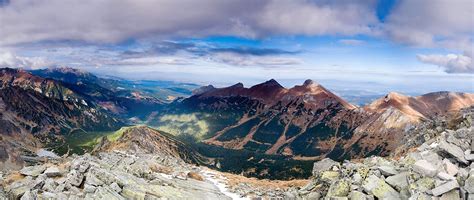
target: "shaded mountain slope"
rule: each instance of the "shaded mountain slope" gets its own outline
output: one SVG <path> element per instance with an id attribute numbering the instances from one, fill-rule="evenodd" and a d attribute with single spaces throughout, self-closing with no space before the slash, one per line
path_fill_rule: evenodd
<path id="1" fill-rule="evenodd" d="M 0 69 L 0 134 L 6 142 L 2 142 L 2 147 L 9 156 L 13 156 L 15 151 L 19 152 L 26 151 L 35 152 L 35 149 L 39 148 L 45 145 L 50 145 L 59 144 L 63 142 L 64 135 L 78 131 L 89 131 L 112 130 L 122 127 L 124 122 L 98 107 L 92 102 L 68 88 L 61 83 L 54 80 L 41 78 L 22 70 L 5 68 L 7 69 Z"/>

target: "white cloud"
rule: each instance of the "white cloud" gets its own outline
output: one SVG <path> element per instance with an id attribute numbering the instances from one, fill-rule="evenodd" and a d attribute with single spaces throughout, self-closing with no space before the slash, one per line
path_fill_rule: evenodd
<path id="1" fill-rule="evenodd" d="M 372 33 L 369 25 L 378 23 L 374 9 L 375 1 L 369 0 L 367 1 L 326 1 L 319 1 L 319 4 L 313 1 L 271 1 L 258 15 L 256 19 L 258 27 L 271 32 L 301 35 L 301 34 L 308 35 L 341 34 L 343 35 L 364 34 Z"/>
<path id="2" fill-rule="evenodd" d="M 41 57 L 23 57 L 12 54 L 14 53 L 8 52 L 0 52 L 0 68 L 16 68 L 35 69 L 49 67 L 53 65 L 52 63 Z"/>
<path id="3" fill-rule="evenodd" d="M 466 50 L 473 47 L 472 38 L 474 31 L 474 19 L 473 15 L 474 11 L 474 4 L 472 0 L 401 0 L 394 8 L 388 17 L 386 22 L 383 26 L 386 35 L 393 40 L 399 42 L 422 47 L 442 47 L 459 50 Z"/>
<path id="4" fill-rule="evenodd" d="M 474 73 L 474 64 L 472 61 L 472 54 L 467 53 L 463 55 L 459 54 L 459 55 L 454 54 L 440 55 L 418 55 L 417 58 L 422 62 L 439 66 L 444 68 L 447 73 Z"/>
<path id="5" fill-rule="evenodd" d="M 375 0 L 347 1 L 339 2 L 324 0 L 315 2 L 307 0 L 263 0 L 259 1 L 249 0 L 205 0 L 201 1 L 189 0 L 144 0 L 140 1 L 128 0 L 47 0 L 43 1 L 25 0 L 15 0 L 0 8 L 0 44 L 13 44 L 43 41 L 77 40 L 90 42 L 111 43 L 122 41 L 129 38 L 166 37 L 194 37 L 218 35 L 230 35 L 248 37 L 256 37 L 283 34 L 302 34 L 311 35 L 334 34 L 351 35 L 369 33 L 372 23 L 377 23 L 374 8 Z"/>

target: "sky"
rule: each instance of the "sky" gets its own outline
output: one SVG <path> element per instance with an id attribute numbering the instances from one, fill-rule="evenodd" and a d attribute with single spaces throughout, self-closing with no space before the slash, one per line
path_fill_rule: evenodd
<path id="1" fill-rule="evenodd" d="M 131 79 L 168 80 L 225 86 L 240 82 L 248 86 L 273 78 L 288 87 L 301 83 L 306 79 L 312 79 L 331 89 L 338 91 L 363 91 L 369 93 L 384 93 L 395 91 L 410 94 L 418 94 L 444 90 L 466 92 L 474 92 L 474 66 L 473 62 L 474 26 L 474 1 L 470 0 L 245 0 L 89 0 L 0 0 L 0 67 L 33 69 L 62 66 L 79 68 L 101 75 Z"/>

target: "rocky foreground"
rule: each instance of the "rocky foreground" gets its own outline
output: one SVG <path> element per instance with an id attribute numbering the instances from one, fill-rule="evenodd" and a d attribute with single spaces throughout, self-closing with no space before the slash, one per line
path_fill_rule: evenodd
<path id="1" fill-rule="evenodd" d="M 151 154 L 144 154 L 132 155 L 124 152 L 117 151 L 105 153 L 100 153 L 94 156 L 89 155 L 73 156 L 58 163 L 51 163 L 26 167 L 18 172 L 7 174 L 3 179 L 5 187 L 0 199 L 105 199 L 109 200 L 120 199 L 203 199 L 231 199 L 225 195 L 211 182 L 203 178 L 204 168 L 195 167 L 183 163 L 179 160 L 159 157 Z"/>
<path id="2" fill-rule="evenodd" d="M 391 160 L 379 157 L 373 157 L 364 159 L 359 162 L 346 162 L 340 163 L 327 159 L 315 163 L 311 183 L 297 191 L 289 193 L 291 197 L 314 199 L 324 198 L 337 199 L 444 199 L 474 199 L 474 145 L 473 141 L 474 135 L 473 127 L 444 132 L 438 137 L 428 141 L 403 157 Z"/>

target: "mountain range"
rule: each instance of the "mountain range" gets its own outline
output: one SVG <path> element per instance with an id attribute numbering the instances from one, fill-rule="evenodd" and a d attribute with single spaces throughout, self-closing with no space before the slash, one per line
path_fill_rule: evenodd
<path id="1" fill-rule="evenodd" d="M 265 171 L 251 172 L 251 166 L 261 164 L 267 168 L 271 164 L 255 160 L 256 157 L 279 163 L 277 160 L 319 160 L 327 157 L 337 160 L 366 157 L 372 155 L 388 155 L 413 136 L 419 124 L 444 116 L 454 115 L 460 110 L 474 105 L 474 94 L 450 92 L 435 92 L 415 97 L 411 97 L 392 92 L 364 106 L 353 105 L 314 81 L 308 80 L 291 88 L 285 88 L 273 79 L 248 88 L 241 83 L 222 88 L 216 88 L 211 85 L 195 89 L 189 96 L 178 98 L 170 102 L 157 95 L 156 91 L 142 85 L 135 87 L 125 87 L 129 82 L 121 80 L 102 78 L 87 72 L 70 68 L 56 68 L 28 71 L 18 69 L 2 68 L 0 72 L 0 134 L 2 138 L 2 150 L 0 154 L 3 165 L 13 167 L 17 164 L 21 165 L 23 161 L 39 149 L 46 147 L 62 154 L 71 150 L 73 145 L 81 147 L 103 144 L 101 148 L 111 149 L 100 140 L 101 136 L 111 134 L 123 127 L 139 124 L 149 126 L 154 129 L 135 130 L 134 134 L 139 132 L 147 146 L 158 146 L 159 142 L 171 143 L 167 138 L 154 142 L 149 139 L 162 138 L 156 131 L 166 135 L 174 141 L 181 142 L 177 148 L 189 153 L 182 156 L 198 160 L 214 160 L 213 164 L 234 172 L 243 172 L 259 176 Z M 239 159 L 244 159 L 250 164 L 230 162 L 226 157 L 227 152 L 233 152 L 232 155 L 240 155 Z M 160 88 L 175 88 L 179 85 L 184 85 L 183 90 L 189 90 L 189 84 L 174 84 Z M 190 150 L 183 146 L 196 146 Z M 236 170 L 237 165 L 246 168 Z"/>
<path id="2" fill-rule="evenodd" d="M 406 96 L 393 92 L 367 105 L 360 107 L 353 105 L 311 80 L 307 80 L 302 84 L 288 89 L 283 87 L 273 79 L 246 89 L 241 83 L 223 88 L 216 88 L 212 86 L 205 86 L 195 92 L 193 96 L 173 104 L 160 112 L 153 120 L 149 120 L 150 124 L 160 129 L 179 136 L 194 137 L 198 140 L 210 144 L 232 149 L 241 149 L 269 154 L 277 154 L 288 155 L 302 159 L 320 159 L 324 157 L 330 157 L 334 159 L 344 159 L 374 155 L 386 155 L 395 149 L 406 136 L 409 130 L 415 127 L 420 122 L 427 121 L 436 116 L 441 116 L 456 112 L 463 108 L 474 105 L 474 94 L 447 92 L 436 92 L 414 97 Z M 189 122 L 186 127 L 180 126 L 183 121 Z"/>

